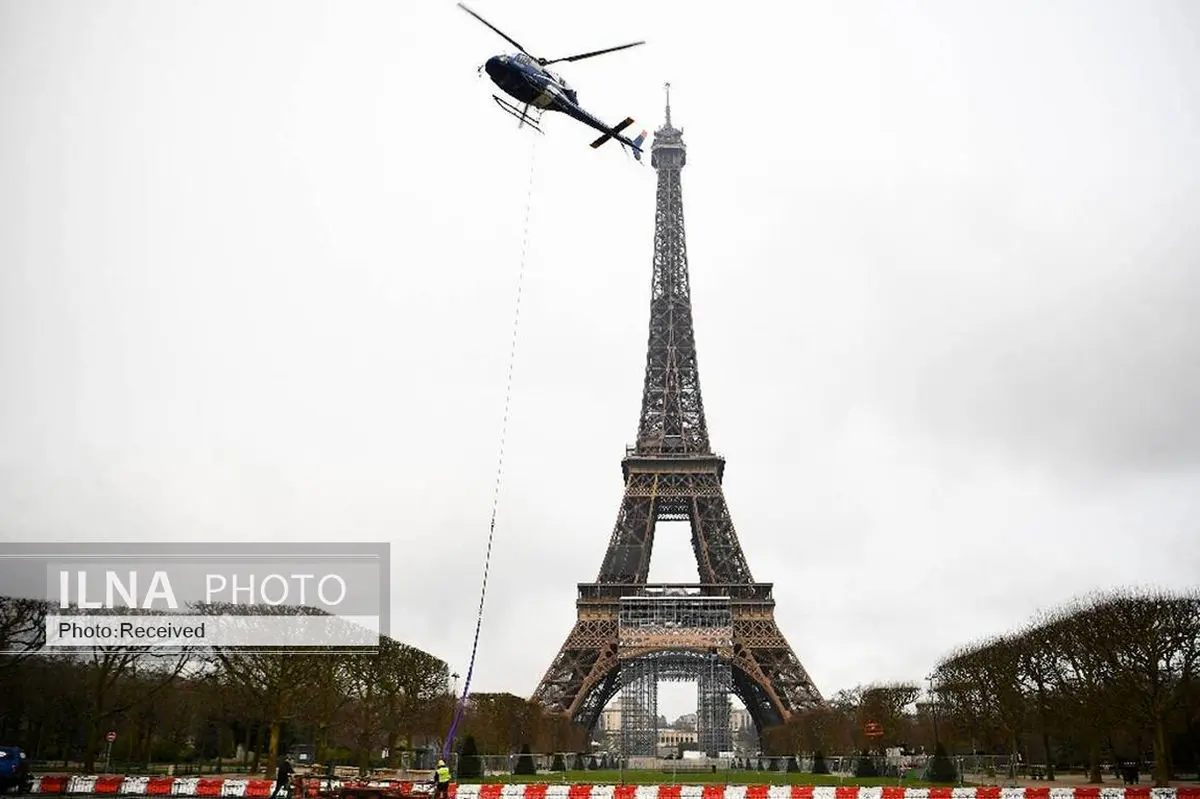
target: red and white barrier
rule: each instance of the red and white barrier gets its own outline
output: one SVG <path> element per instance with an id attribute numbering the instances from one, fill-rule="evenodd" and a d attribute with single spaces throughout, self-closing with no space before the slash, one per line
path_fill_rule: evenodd
<path id="1" fill-rule="evenodd" d="M 451 784 L 450 794 L 453 799 L 1200 799 L 1200 786 L 1172 788 L 1132 787 L 1004 787 L 939 788 L 773 785 L 603 785 L 577 784 L 488 784 Z M 209 797 L 270 797 L 274 780 L 182 777 L 47 775 L 33 777 L 32 794 Z M 315 797 L 319 787 L 336 790 L 345 784 L 385 787 L 396 785 L 405 794 L 429 792 L 428 783 L 394 783 L 387 781 L 314 780 L 305 782 L 305 797 Z"/>
<path id="2" fill-rule="evenodd" d="M 997 786 L 962 788 L 910 788 L 895 786 L 882 787 L 774 785 L 619 785 L 553 784 L 465 784 L 451 787 L 451 795 L 456 799 L 1200 799 L 1200 786 L 1158 789 L 1149 787 L 1108 788 L 1090 787 L 1054 788 L 1046 787 L 1002 788 Z"/>

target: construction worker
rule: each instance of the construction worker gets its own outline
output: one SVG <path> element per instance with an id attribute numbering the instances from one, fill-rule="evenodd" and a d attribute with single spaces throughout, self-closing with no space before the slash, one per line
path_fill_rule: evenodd
<path id="1" fill-rule="evenodd" d="M 449 799 L 449 795 L 448 791 L 451 778 L 451 773 L 444 760 L 439 759 L 435 773 L 435 783 L 434 798 L 442 797 L 444 799 Z"/>
<path id="2" fill-rule="evenodd" d="M 290 797 L 291 793 L 290 777 L 294 770 L 288 759 L 285 757 L 280 759 L 278 767 L 276 781 L 270 798 L 273 799 L 282 788 L 286 795 Z"/>

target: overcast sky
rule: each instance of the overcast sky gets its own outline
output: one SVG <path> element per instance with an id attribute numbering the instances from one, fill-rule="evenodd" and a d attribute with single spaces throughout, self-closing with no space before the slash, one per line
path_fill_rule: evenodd
<path id="1" fill-rule="evenodd" d="M 387 540 L 394 546 L 394 634 L 466 672 L 491 509 L 531 156 L 536 159 L 518 350 L 487 606 L 473 689 L 530 695 L 573 624 L 575 584 L 596 578 L 622 493 L 619 459 L 636 432 L 646 341 L 656 176 L 569 119 L 546 117 L 540 139 L 500 112 L 475 68 L 508 45 L 447 0 L 0 1 L 0 537 L 6 540 Z M 729 459 L 724 491 L 756 581 L 774 581 L 779 624 L 825 696 L 864 681 L 922 678 L 953 646 L 1019 625 L 1037 610 L 1110 583 L 1194 586 L 1200 573 L 1200 81 L 1200 7 L 1185 1 L 799 2 L 571 4 L 537 0 L 475 0 L 473 7 L 538 55 L 555 57 L 646 38 L 647 46 L 561 67 L 586 108 L 608 121 L 635 116 L 634 132 L 663 123 L 662 82 L 671 80 L 673 116 L 690 150 L 683 181 L 702 388 L 713 445 Z M 683 528 L 660 524 L 651 579 L 696 579 Z M 695 706 L 688 687 L 663 695 L 670 717 Z"/>

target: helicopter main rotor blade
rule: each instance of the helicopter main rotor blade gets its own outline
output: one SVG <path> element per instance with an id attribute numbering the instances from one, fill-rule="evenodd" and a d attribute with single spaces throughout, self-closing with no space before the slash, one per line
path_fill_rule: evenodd
<path id="1" fill-rule="evenodd" d="M 507 41 L 519 50 L 532 58 L 533 57 L 523 46 L 506 34 L 497 28 L 463 3 L 458 1 L 457 5 Z"/>
<path id="2" fill-rule="evenodd" d="M 572 62 L 637 46 L 645 44 L 644 40 L 619 46 L 556 59 L 550 60 L 539 59 L 540 64 L 545 65 L 562 62 Z"/>

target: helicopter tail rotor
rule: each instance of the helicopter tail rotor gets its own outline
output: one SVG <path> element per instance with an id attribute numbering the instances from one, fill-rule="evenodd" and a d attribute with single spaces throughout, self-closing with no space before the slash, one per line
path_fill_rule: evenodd
<path id="1" fill-rule="evenodd" d="M 632 117 L 627 117 L 620 123 L 615 126 L 593 141 L 590 146 L 593 148 L 598 148 L 629 126 L 633 124 L 634 120 Z"/>
<path id="2" fill-rule="evenodd" d="M 641 162 L 643 150 L 642 146 L 647 136 L 647 131 L 643 129 L 636 138 L 630 139 L 621 135 L 622 131 L 634 123 L 633 117 L 626 117 L 625 119 L 596 139 L 591 144 L 591 148 L 598 148 L 610 140 L 615 138 L 622 147 L 622 149 L 631 148 L 636 161 Z"/>

